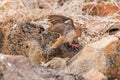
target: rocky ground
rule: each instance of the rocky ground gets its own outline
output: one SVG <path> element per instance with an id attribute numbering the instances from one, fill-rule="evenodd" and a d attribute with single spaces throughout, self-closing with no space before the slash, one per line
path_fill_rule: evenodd
<path id="1" fill-rule="evenodd" d="M 119 18 L 120 20 L 119 6 L 120 2 L 116 0 L 117 1 L 109 0 L 111 1 L 99 0 L 96 1 L 90 0 L 39 0 L 30 1 L 24 0 L 0 0 L 0 80 L 119 80 L 120 78 L 120 25 Z M 75 27 L 82 30 L 82 36 L 77 38 L 80 45 L 77 49 L 69 46 L 68 44 L 64 43 L 53 52 L 53 54 L 50 54 L 50 48 L 56 41 L 60 37 L 58 34 L 52 33 L 47 31 L 47 28 L 51 26 L 47 18 L 51 14 L 62 15 L 71 18 L 74 22 Z"/>

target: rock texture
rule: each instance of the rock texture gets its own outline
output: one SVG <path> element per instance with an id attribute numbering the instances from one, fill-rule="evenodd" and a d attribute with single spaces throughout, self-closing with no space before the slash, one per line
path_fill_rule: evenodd
<path id="1" fill-rule="evenodd" d="M 5 26 L 0 29 L 0 52 L 6 54 L 18 55 L 22 55 L 26 56 L 33 62 L 39 63 L 48 61 L 48 60 L 52 59 L 52 58 L 57 56 L 60 57 L 71 57 L 75 55 L 81 48 L 81 46 L 77 49 L 73 48 L 68 44 L 65 43 L 61 44 L 61 46 L 56 49 L 52 51 L 51 48 L 51 47 L 56 41 L 59 37 L 59 34 L 56 34 L 49 32 L 46 31 L 43 26 L 40 25 L 35 23 L 23 21 L 19 21 L 15 24 L 11 24 L 14 26 L 7 27 L 9 26 Z"/>
<path id="2" fill-rule="evenodd" d="M 88 45 L 86 45 L 86 47 L 76 55 L 69 61 L 68 60 L 67 67 L 65 70 L 70 73 L 77 74 L 85 74 L 83 73 L 90 71 L 88 70 L 94 69 L 99 71 L 106 75 L 110 78 L 114 77 L 115 78 L 119 78 L 120 74 L 119 71 L 120 73 L 120 67 L 119 69 L 120 61 L 120 43 L 118 38 L 114 36 L 110 36 L 106 37 L 102 39 L 101 40 Z"/>
<path id="3" fill-rule="evenodd" d="M 94 69 L 92 69 L 83 75 L 86 79 L 86 80 L 107 80 L 107 77 L 103 75 L 103 74 L 98 71 Z M 92 78 L 93 79 L 91 79 L 91 78 Z"/>
<path id="4" fill-rule="evenodd" d="M 67 74 L 63 73 L 50 69 L 43 67 L 42 66 L 31 63 L 30 62 L 26 57 L 22 56 L 18 56 L 6 55 L 0 54 L 0 80 L 86 80 L 83 77 L 75 75 Z"/>
<path id="5" fill-rule="evenodd" d="M 4 36 L 3 32 L 0 30 L 0 52 L 3 50 L 1 50 L 3 46 L 3 42 Z"/>
<path id="6" fill-rule="evenodd" d="M 88 14 L 94 16 L 103 16 L 112 15 L 116 13 L 119 13 L 119 9 L 116 5 L 108 4 L 102 4 L 98 3 L 100 4 L 88 4 L 83 6 L 82 11 L 83 9 L 83 14 Z"/>
<path id="7" fill-rule="evenodd" d="M 54 43 L 59 36 L 60 35 L 49 33 L 50 32 L 45 32 L 45 30 L 41 25 L 37 25 L 33 23 L 22 21 L 19 22 L 15 24 L 13 24 L 13 26 L 6 30 L 8 31 L 4 32 L 6 31 L 2 31 L 4 34 L 5 38 L 3 38 L 4 40 L 3 47 L 2 45 L 2 50 L 1 52 L 6 54 L 19 55 L 23 55 L 28 57 L 33 61 L 41 63 L 40 62 L 42 61 L 40 60 L 45 61 L 45 59 L 44 59 L 48 52 L 46 51 L 49 51 L 50 46 Z M 43 59 L 40 59 L 41 58 Z M 36 60 L 37 59 L 39 60 Z"/>
<path id="8" fill-rule="evenodd" d="M 66 66 L 67 60 L 69 59 L 65 58 L 67 59 L 63 59 L 61 58 L 56 57 L 54 58 L 48 62 L 43 65 L 44 66 L 58 70 L 61 70 L 65 68 Z"/>

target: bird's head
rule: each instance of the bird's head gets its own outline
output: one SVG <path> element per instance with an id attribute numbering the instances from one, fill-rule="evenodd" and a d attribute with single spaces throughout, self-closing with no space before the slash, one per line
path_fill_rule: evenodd
<path id="1" fill-rule="evenodd" d="M 64 23 L 68 24 L 73 25 L 73 20 L 71 19 L 69 19 L 64 22 Z"/>
<path id="2" fill-rule="evenodd" d="M 71 35 L 71 38 L 69 42 L 72 47 L 79 47 L 80 46 L 79 43 L 75 43 L 74 40 L 76 39 L 77 40 L 79 36 L 80 38 L 82 34 L 81 29 L 75 29 L 73 33 L 75 35 Z"/>

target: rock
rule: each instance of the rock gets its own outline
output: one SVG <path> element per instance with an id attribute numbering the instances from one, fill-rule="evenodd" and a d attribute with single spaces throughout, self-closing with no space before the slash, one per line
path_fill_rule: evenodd
<path id="1" fill-rule="evenodd" d="M 62 73 L 58 71 L 50 69 L 48 69 L 39 65 L 34 64 L 29 61 L 26 57 L 22 56 L 19 55 L 19 56 L 8 55 L 0 54 L 0 80 L 86 80 L 83 77 L 75 75 Z"/>
<path id="2" fill-rule="evenodd" d="M 4 36 L 3 32 L 0 30 L 0 52 L 3 50 L 1 50 L 3 46 L 3 42 Z"/>
<path id="3" fill-rule="evenodd" d="M 66 60 L 61 58 L 56 57 L 54 58 L 48 62 L 44 64 L 44 66 L 55 69 L 60 70 L 64 69 L 66 66 Z"/>
<path id="4" fill-rule="evenodd" d="M 120 31 L 120 23 L 116 23 L 112 25 L 108 30 L 109 34 L 112 35 L 113 35 Z"/>
<path id="5" fill-rule="evenodd" d="M 88 21 L 90 22 L 86 23 L 86 30 L 88 30 L 87 33 L 88 34 L 91 36 L 95 36 L 99 34 L 101 36 L 106 35 L 108 32 L 109 35 L 113 35 L 120 31 L 120 23 L 118 22 L 111 21 L 108 25 L 108 22 L 106 21 L 92 20 L 94 21 Z"/>
<path id="6" fill-rule="evenodd" d="M 36 39 L 34 40 L 38 41 L 39 35 L 41 33 L 45 30 L 44 29 L 42 26 L 38 26 L 34 24 L 28 22 L 22 21 L 20 22 L 19 22 L 15 24 L 13 24 L 13 26 L 5 32 L 3 32 L 5 37 L 7 40 L 6 42 L 3 42 L 7 44 L 4 44 L 2 53 L 9 54 L 13 54 L 18 55 L 22 54 L 23 55 L 27 55 L 29 47 L 27 43 L 26 42 L 26 41 L 30 41 L 32 38 L 32 40 Z"/>
<path id="7" fill-rule="evenodd" d="M 8 31 L 4 32 L 3 30 L 4 35 L 2 35 L 6 38 L 3 38 L 4 43 L 3 44 L 1 39 L 0 44 L 1 42 L 3 46 L 1 46 L 1 53 L 16 55 L 23 55 L 29 57 L 30 60 L 39 63 L 37 62 L 41 63 L 41 61 L 45 61 L 45 56 L 47 56 L 49 50 L 51 45 L 54 43 L 59 36 L 59 35 L 54 34 L 45 32 L 44 33 L 45 29 L 40 25 L 38 25 L 34 23 L 23 21 L 19 21 L 18 23 L 14 24 L 13 25 L 13 26 L 6 30 Z"/>
<path id="8" fill-rule="evenodd" d="M 31 62 L 40 63 L 45 62 L 47 59 L 43 56 L 43 52 L 42 49 L 39 44 L 38 41 L 34 40 L 31 40 L 24 42 L 29 46 L 28 53 L 27 52 L 28 57 Z"/>
<path id="9" fill-rule="evenodd" d="M 99 4 L 89 4 L 83 5 L 82 12 L 83 10 L 83 14 L 88 14 L 94 16 L 103 16 L 112 15 L 119 11 L 119 10 L 118 6 L 110 4 L 103 4 L 97 3 Z"/>
<path id="10" fill-rule="evenodd" d="M 107 77 L 98 71 L 94 69 L 91 69 L 91 70 L 84 74 L 83 76 L 86 80 L 107 80 Z M 92 78 L 93 79 L 91 79 L 91 78 Z"/>
<path id="11" fill-rule="evenodd" d="M 87 72 L 92 69 L 94 69 L 102 73 L 108 75 L 106 76 L 111 77 L 118 78 L 120 75 L 120 67 L 119 69 L 120 61 L 120 46 L 119 39 L 117 37 L 113 36 L 108 36 L 104 38 L 99 41 L 95 42 L 91 44 L 86 45 L 83 50 L 82 50 L 72 58 L 71 58 L 69 62 L 68 60 L 67 67 L 66 69 L 65 67 L 65 71 L 69 73 L 78 74 L 83 74 Z"/>

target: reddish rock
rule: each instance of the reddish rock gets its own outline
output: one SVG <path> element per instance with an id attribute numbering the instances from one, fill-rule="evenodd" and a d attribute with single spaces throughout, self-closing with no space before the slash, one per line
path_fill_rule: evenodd
<path id="1" fill-rule="evenodd" d="M 86 4 L 88 5 L 83 5 L 82 11 L 83 9 L 83 14 L 88 14 L 94 16 L 103 16 L 112 15 L 116 13 L 119 13 L 119 9 L 120 11 L 119 7 L 116 6 L 111 4 Z"/>

